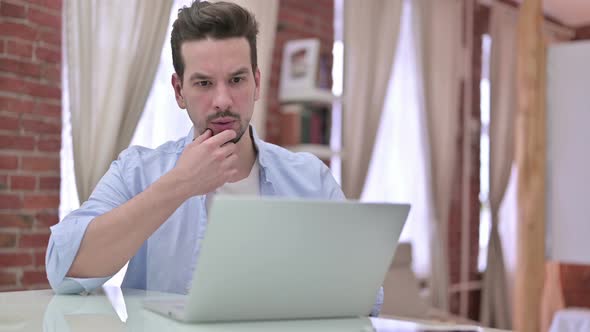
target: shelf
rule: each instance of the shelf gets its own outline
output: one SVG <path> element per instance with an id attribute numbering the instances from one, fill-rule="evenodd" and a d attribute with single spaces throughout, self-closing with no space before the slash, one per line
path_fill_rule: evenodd
<path id="1" fill-rule="evenodd" d="M 331 91 L 322 89 L 314 89 L 312 90 L 306 90 L 294 91 L 287 93 L 283 93 L 279 95 L 279 101 L 282 103 L 307 103 L 324 104 L 331 105 L 335 101 L 339 99 L 339 97 L 332 94 Z"/>
<path id="2" fill-rule="evenodd" d="M 331 150 L 330 146 L 325 145 L 311 144 L 299 144 L 301 145 L 288 146 L 284 147 L 294 152 L 308 152 L 313 154 L 319 158 L 324 160 L 329 159 L 334 156 L 339 156 L 341 152 Z"/>
<path id="3" fill-rule="evenodd" d="M 299 114 L 305 110 L 321 111 L 325 111 L 329 112 L 332 110 L 328 107 L 309 107 L 303 103 L 302 102 L 300 103 L 292 103 L 284 104 L 280 106 L 280 112 L 285 114 L 292 113 L 299 113 Z M 312 105 L 322 105 L 320 104 L 309 104 Z"/>

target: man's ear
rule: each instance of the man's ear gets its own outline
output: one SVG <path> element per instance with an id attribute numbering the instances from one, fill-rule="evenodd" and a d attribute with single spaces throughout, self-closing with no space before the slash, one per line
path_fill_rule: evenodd
<path id="1" fill-rule="evenodd" d="M 254 73 L 255 87 L 255 91 L 254 100 L 256 101 L 259 99 L 260 95 L 260 72 L 259 68 L 256 68 L 256 70 Z"/>
<path id="2" fill-rule="evenodd" d="M 175 95 L 175 98 L 179 107 L 182 109 L 186 109 L 186 103 L 182 94 L 183 94 L 182 87 L 183 87 L 182 80 L 178 74 L 174 73 L 171 78 L 171 83 L 173 87 Z"/>

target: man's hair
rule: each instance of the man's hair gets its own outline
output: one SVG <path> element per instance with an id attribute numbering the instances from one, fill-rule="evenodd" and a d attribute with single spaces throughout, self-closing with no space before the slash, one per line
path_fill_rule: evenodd
<path id="1" fill-rule="evenodd" d="M 254 74 L 257 67 L 257 58 L 256 37 L 258 33 L 258 24 L 253 15 L 248 11 L 240 6 L 233 3 L 225 2 L 218 2 L 212 3 L 197 0 L 192 3 L 190 7 L 185 6 L 179 10 L 177 18 L 173 24 L 171 36 L 172 59 L 175 71 L 182 80 L 185 67 L 181 52 L 181 46 L 183 42 L 188 41 L 202 40 L 207 38 L 218 39 L 225 39 L 237 37 L 242 37 L 246 38 L 250 47 L 251 65 Z"/>

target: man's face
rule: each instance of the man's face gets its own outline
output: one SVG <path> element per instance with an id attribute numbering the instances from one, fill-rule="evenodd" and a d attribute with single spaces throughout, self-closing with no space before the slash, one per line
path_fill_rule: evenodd
<path id="1" fill-rule="evenodd" d="M 184 75 L 182 83 L 177 73 L 173 75 L 172 82 L 179 107 L 186 109 L 195 127 L 197 137 L 208 128 L 212 129 L 214 135 L 229 129 L 236 131 L 237 135 L 234 141 L 237 142 L 248 128 L 253 112 L 255 102 L 259 97 L 259 90 L 260 74 L 258 70 L 253 74 L 250 58 L 250 49 L 246 38 L 230 38 L 221 40 L 213 39 L 208 39 L 184 42 L 181 46 L 181 53 L 185 66 Z"/>

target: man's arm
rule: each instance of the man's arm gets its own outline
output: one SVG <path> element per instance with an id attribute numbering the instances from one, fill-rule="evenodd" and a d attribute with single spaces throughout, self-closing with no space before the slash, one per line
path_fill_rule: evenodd
<path id="1" fill-rule="evenodd" d="M 144 191 L 116 208 L 97 217 L 88 225 L 77 254 L 67 274 L 68 277 L 81 278 L 91 278 L 111 276 L 124 266 L 152 233 L 188 198 L 185 190 L 179 189 L 182 187 L 181 178 L 173 170 L 163 176 Z"/>
<path id="2" fill-rule="evenodd" d="M 52 235 L 48 246 L 46 263 L 48 277 L 53 288 L 60 292 L 78 292 L 81 286 L 64 282 L 64 277 L 85 278 L 78 282 L 87 290 L 103 283 L 106 279 L 89 279 L 111 276 L 121 268 L 137 251 L 149 236 L 189 197 L 205 193 L 219 186 L 236 173 L 235 167 L 237 159 L 234 143 L 224 144 L 235 136 L 235 132 L 227 131 L 210 138 L 211 134 L 209 130 L 186 147 L 173 169 L 151 185 L 143 192 L 130 199 L 131 194 L 125 192 L 124 175 L 118 160 L 114 162 L 109 171 L 101 181 L 89 201 L 58 224 L 52 227 Z"/>
<path id="3" fill-rule="evenodd" d="M 224 144 L 235 137 L 236 132 L 229 130 L 212 137 L 209 129 L 186 147 L 174 168 L 155 182 L 144 191 L 118 207 L 96 218 L 90 223 L 82 240 L 79 250 L 67 276 L 81 278 L 110 276 L 118 271 L 137 251 L 141 246 L 168 218 L 185 200 L 193 196 L 205 194 L 224 183 L 237 172 L 236 166 L 235 143 Z"/>

